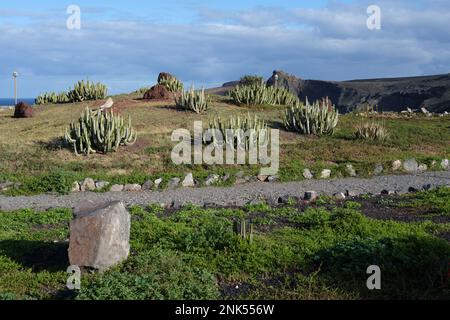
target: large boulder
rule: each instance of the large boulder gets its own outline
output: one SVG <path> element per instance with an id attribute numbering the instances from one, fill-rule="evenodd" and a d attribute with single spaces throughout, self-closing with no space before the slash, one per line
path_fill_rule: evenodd
<path id="1" fill-rule="evenodd" d="M 156 85 L 151 88 L 144 94 L 143 99 L 148 100 L 168 100 L 173 98 L 173 95 L 165 86 L 157 84 L 159 85 Z"/>
<path id="2" fill-rule="evenodd" d="M 99 204 L 95 205 L 88 203 L 81 207 L 75 209 L 75 217 L 70 224 L 70 232 L 69 259 L 71 265 L 96 269 L 100 271 L 104 271 L 121 262 L 127 259 L 130 251 L 130 243 L 129 245 L 131 217 L 122 202 L 111 202 L 113 203 Z"/>
<path id="3" fill-rule="evenodd" d="M 17 118 L 29 118 L 33 117 L 33 108 L 29 105 L 23 102 L 19 102 L 15 107 L 14 117 Z"/>
<path id="4" fill-rule="evenodd" d="M 164 80 L 176 79 L 176 77 L 169 73 L 163 72 L 162 71 L 159 75 L 157 80 L 158 82 L 159 83 Z"/>

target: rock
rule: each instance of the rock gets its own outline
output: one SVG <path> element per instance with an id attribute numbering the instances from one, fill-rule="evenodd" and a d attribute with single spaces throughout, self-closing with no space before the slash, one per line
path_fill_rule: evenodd
<path id="1" fill-rule="evenodd" d="M 116 184 L 112 186 L 111 185 L 110 192 L 122 192 L 124 189 L 124 185 L 120 185 Z"/>
<path id="2" fill-rule="evenodd" d="M 395 195 L 396 193 L 395 191 L 387 190 L 382 190 L 380 194 L 386 196 L 391 195 Z"/>
<path id="3" fill-rule="evenodd" d="M 383 173 L 384 169 L 383 165 L 379 164 L 378 163 L 375 167 L 374 172 L 375 175 L 379 175 Z"/>
<path id="4" fill-rule="evenodd" d="M 242 178 L 236 178 L 235 183 L 235 185 L 241 185 L 246 183 L 247 181 L 246 179 Z"/>
<path id="5" fill-rule="evenodd" d="M 420 164 L 418 168 L 419 173 L 420 172 L 424 172 L 428 170 L 428 166 L 425 164 Z"/>
<path id="6" fill-rule="evenodd" d="M 168 185 L 168 189 L 172 190 L 173 189 L 174 189 L 178 187 L 181 180 L 180 178 L 176 177 L 174 178 L 173 178 L 169 181 Z"/>
<path id="7" fill-rule="evenodd" d="M 141 185 L 137 184 L 126 184 L 124 187 L 124 191 L 131 192 L 137 192 L 142 190 L 142 189 Z"/>
<path id="8" fill-rule="evenodd" d="M 151 180 L 147 180 L 142 186 L 142 190 L 146 191 L 151 190 L 152 190 L 152 188 L 154 184 L 155 183 Z"/>
<path id="9" fill-rule="evenodd" d="M 269 176 L 268 178 L 268 182 L 274 182 L 278 181 L 278 176 Z"/>
<path id="10" fill-rule="evenodd" d="M 15 107 L 14 118 L 29 118 L 33 117 L 33 108 L 29 105 L 23 102 L 19 102 Z"/>
<path id="11" fill-rule="evenodd" d="M 169 100 L 173 98 L 173 94 L 164 86 L 159 84 L 152 87 L 146 92 L 145 93 L 143 97 L 144 100 Z"/>
<path id="12" fill-rule="evenodd" d="M 313 179 L 313 175 L 311 171 L 308 169 L 304 169 L 303 172 L 303 176 L 304 178 L 309 180 Z"/>
<path id="13" fill-rule="evenodd" d="M 257 178 L 260 182 L 266 182 L 268 178 L 268 176 L 266 175 L 258 175 Z"/>
<path id="14" fill-rule="evenodd" d="M 402 164 L 401 160 L 397 160 L 393 162 L 392 165 L 392 169 L 393 171 L 397 171 L 401 169 L 402 165 Z"/>
<path id="15" fill-rule="evenodd" d="M 419 166 L 416 160 L 414 159 L 409 159 L 404 162 L 403 165 L 404 170 L 410 173 L 413 173 L 418 171 Z"/>
<path id="16" fill-rule="evenodd" d="M 431 184 L 425 184 L 422 188 L 422 190 L 427 191 L 431 190 L 433 188 Z"/>
<path id="17" fill-rule="evenodd" d="M 76 180 L 72 185 L 71 192 L 80 192 L 80 185 Z"/>
<path id="18" fill-rule="evenodd" d="M 185 187 L 193 187 L 195 186 L 195 182 L 192 173 L 188 173 L 185 177 L 182 183 L 182 186 Z"/>
<path id="19" fill-rule="evenodd" d="M 422 107 L 421 110 L 422 113 L 427 116 L 431 116 L 432 115 L 426 108 Z"/>
<path id="20" fill-rule="evenodd" d="M 94 191 L 96 188 L 95 181 L 91 178 L 86 178 L 80 185 L 80 190 L 83 191 Z"/>
<path id="21" fill-rule="evenodd" d="M 331 177 L 331 170 L 329 169 L 324 169 L 321 173 L 321 179 L 327 179 Z"/>
<path id="22" fill-rule="evenodd" d="M 220 176 L 216 174 L 212 174 L 208 176 L 205 182 L 206 187 L 207 186 L 210 186 L 215 184 L 220 180 Z"/>
<path id="23" fill-rule="evenodd" d="M 158 76 L 157 82 L 159 83 L 164 80 L 167 80 L 176 79 L 176 77 L 169 73 L 165 72 L 160 72 Z"/>
<path id="24" fill-rule="evenodd" d="M 346 199 L 346 195 L 344 193 L 340 192 L 338 193 L 336 193 L 333 195 L 336 200 L 344 200 Z"/>
<path id="25" fill-rule="evenodd" d="M 230 174 L 226 173 L 228 174 L 226 174 L 222 177 L 222 181 L 224 182 L 228 181 L 231 177 Z"/>
<path id="26" fill-rule="evenodd" d="M 9 190 L 14 187 L 14 183 L 12 182 L 4 182 L 0 183 L 0 192 L 8 191 Z"/>
<path id="27" fill-rule="evenodd" d="M 110 183 L 106 181 L 99 181 L 95 182 L 96 189 L 99 190 L 100 190 L 108 186 Z"/>
<path id="28" fill-rule="evenodd" d="M 180 209 L 186 204 L 183 201 L 179 200 L 174 200 L 171 205 L 170 207 L 174 209 Z"/>
<path id="29" fill-rule="evenodd" d="M 347 174 L 351 176 L 351 177 L 355 177 L 357 175 L 355 170 L 352 164 L 347 164 L 346 166 L 346 170 Z"/>
<path id="30" fill-rule="evenodd" d="M 354 191 L 350 190 L 346 190 L 345 194 L 347 198 L 348 197 L 353 198 L 353 197 L 357 197 L 358 195 L 358 193 Z"/>
<path id="31" fill-rule="evenodd" d="M 448 170 L 450 168 L 450 164 L 448 159 L 443 159 L 441 163 L 441 168 L 445 170 Z"/>
<path id="32" fill-rule="evenodd" d="M 240 171 L 236 173 L 235 176 L 237 178 L 243 178 L 245 175 L 246 174 L 242 171 Z"/>
<path id="33" fill-rule="evenodd" d="M 414 187 L 410 187 L 408 190 L 408 192 L 412 193 L 416 193 L 420 191 L 418 189 Z"/>
<path id="34" fill-rule="evenodd" d="M 112 203 L 93 206 L 81 209 L 75 213 L 75 217 L 70 223 L 70 231 L 69 256 L 70 264 L 82 267 L 87 267 L 96 269 L 100 271 L 104 271 L 127 259 L 130 251 L 130 243 L 129 245 L 131 219 L 129 214 L 122 202 L 112 202 Z"/>
<path id="35" fill-rule="evenodd" d="M 304 200 L 309 201 L 315 201 L 318 197 L 317 193 L 314 191 L 307 191 L 304 196 Z"/>
<path id="36" fill-rule="evenodd" d="M 159 178 L 155 180 L 154 183 L 156 189 L 158 189 L 162 182 L 163 181 L 162 178 Z"/>

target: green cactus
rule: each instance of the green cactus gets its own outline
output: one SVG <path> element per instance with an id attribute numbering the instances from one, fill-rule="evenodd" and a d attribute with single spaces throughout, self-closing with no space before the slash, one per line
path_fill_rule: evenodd
<path id="1" fill-rule="evenodd" d="M 164 86 L 171 92 L 181 92 L 183 89 L 183 83 L 181 82 L 177 79 L 173 77 L 174 78 L 164 78 L 159 81 L 159 84 Z"/>
<path id="2" fill-rule="evenodd" d="M 249 222 L 248 222 L 244 219 L 239 220 L 241 221 L 235 221 L 234 223 L 233 230 L 234 232 L 241 240 L 246 241 L 251 244 L 253 241 L 254 236 L 253 233 L 253 224 Z"/>
<path id="3" fill-rule="evenodd" d="M 177 107 L 185 110 L 194 112 L 198 114 L 203 113 L 207 111 L 209 107 L 209 99 L 205 93 L 204 89 L 198 91 L 194 90 L 194 87 L 192 87 L 187 91 L 183 91 L 180 95 L 175 98 L 175 102 Z"/>
<path id="4" fill-rule="evenodd" d="M 120 116 L 115 114 L 111 111 L 98 109 L 99 110 L 93 110 L 86 108 L 77 123 L 73 123 L 66 129 L 65 136 L 65 141 L 73 147 L 75 154 L 79 155 L 80 153 L 88 154 L 100 152 L 105 153 L 116 151 L 120 145 L 131 145 L 135 143 L 137 135 L 131 125 L 131 117 L 128 118 L 128 123 L 124 123 L 124 119 Z"/>
<path id="5" fill-rule="evenodd" d="M 339 113 L 331 103 L 331 101 L 327 98 L 315 102 L 311 105 L 307 98 L 305 104 L 299 103 L 286 109 L 284 117 L 284 123 L 287 130 L 298 132 L 302 134 L 313 135 L 330 135 L 334 133 L 334 130 L 338 123 L 339 117 Z"/>
<path id="6" fill-rule="evenodd" d="M 95 84 L 95 83 L 89 81 L 85 82 L 82 80 L 75 84 L 74 89 L 67 92 L 61 92 L 58 94 L 54 92 L 44 93 L 38 96 L 35 100 L 35 105 L 50 104 L 48 103 L 56 104 L 69 103 L 103 99 L 107 96 L 107 90 L 106 86 L 100 83 Z"/>
<path id="7" fill-rule="evenodd" d="M 236 146 L 243 146 L 247 151 L 250 147 L 251 142 L 255 147 L 259 141 L 259 145 L 264 145 L 269 142 L 270 135 L 270 131 L 267 124 L 264 120 L 260 120 L 256 115 L 252 116 L 248 112 L 246 116 L 241 118 L 239 115 L 231 116 L 223 121 L 220 116 L 210 119 L 208 127 L 206 129 L 211 129 L 212 138 L 211 142 L 222 147 L 224 144 Z M 227 134 L 227 130 L 231 130 L 233 135 Z M 204 136 L 204 144 L 209 143 Z"/>
<path id="8" fill-rule="evenodd" d="M 283 88 L 276 88 L 271 86 L 267 87 L 262 81 L 260 84 L 255 84 L 243 86 L 238 85 L 234 89 L 230 91 L 229 96 L 233 102 L 238 105 L 244 104 L 245 105 L 296 105 L 299 101 L 297 97 L 285 89 Z"/>

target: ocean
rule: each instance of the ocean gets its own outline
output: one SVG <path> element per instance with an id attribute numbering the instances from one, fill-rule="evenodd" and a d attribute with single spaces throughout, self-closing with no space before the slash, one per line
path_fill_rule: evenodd
<path id="1" fill-rule="evenodd" d="M 0 108 L 2 108 L 15 105 L 15 101 L 14 99 L 6 98 L 0 98 Z M 35 100 L 34 98 L 22 98 L 17 101 L 20 102 L 22 101 L 28 104 L 33 105 Z"/>

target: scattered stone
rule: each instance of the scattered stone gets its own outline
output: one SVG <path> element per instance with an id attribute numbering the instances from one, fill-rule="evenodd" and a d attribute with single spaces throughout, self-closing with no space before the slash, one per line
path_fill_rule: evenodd
<path id="1" fill-rule="evenodd" d="M 106 181 L 96 181 L 95 184 L 96 189 L 99 190 L 103 189 L 109 185 L 110 183 Z"/>
<path id="2" fill-rule="evenodd" d="M 247 181 L 246 179 L 242 178 L 236 178 L 235 183 L 235 185 L 241 185 L 246 183 Z"/>
<path id="3" fill-rule="evenodd" d="M 120 185 L 116 184 L 112 186 L 111 185 L 110 191 L 113 192 L 122 192 L 124 189 L 124 185 Z"/>
<path id="4" fill-rule="evenodd" d="M 420 164 L 418 168 L 419 173 L 420 172 L 424 172 L 428 170 L 428 166 L 425 164 Z"/>
<path id="5" fill-rule="evenodd" d="M 127 259 L 130 251 L 130 243 L 129 245 L 131 217 L 122 202 L 114 202 L 113 203 L 105 204 L 83 208 L 75 213 L 75 217 L 70 224 L 70 233 L 69 256 L 70 264 L 82 267 L 87 267 L 96 269 L 100 271 L 105 271 L 119 263 Z"/>
<path id="6" fill-rule="evenodd" d="M 246 174 L 242 171 L 240 171 L 236 173 L 235 176 L 237 178 L 243 178 L 245 175 Z"/>
<path id="7" fill-rule="evenodd" d="M 12 182 L 2 182 L 4 183 L 0 183 L 0 192 L 7 191 L 14 187 L 14 183 Z"/>
<path id="8" fill-rule="evenodd" d="M 147 191 L 152 190 L 152 188 L 154 184 L 155 183 L 151 180 L 147 180 L 142 186 L 142 190 Z"/>
<path id="9" fill-rule="evenodd" d="M 170 180 L 168 184 L 168 189 L 172 190 L 173 189 L 174 189 L 178 187 L 181 180 L 180 178 L 176 177 L 171 179 Z"/>
<path id="10" fill-rule="evenodd" d="M 80 184 L 76 181 L 75 181 L 72 186 L 71 191 L 72 192 L 80 192 Z"/>
<path id="11" fill-rule="evenodd" d="M 165 86 L 161 85 L 157 84 L 159 85 L 156 85 L 151 88 L 144 94 L 143 99 L 148 100 L 165 100 L 172 99 L 173 95 L 172 94 Z"/>
<path id="12" fill-rule="evenodd" d="M 426 184 L 421 188 L 425 191 L 428 191 L 432 189 L 433 188 L 431 184 Z"/>
<path id="13" fill-rule="evenodd" d="M 426 108 L 422 107 L 421 110 L 422 113 L 429 117 L 429 116 L 433 116 L 432 115 Z"/>
<path id="14" fill-rule="evenodd" d="M 226 182 L 231 178 L 230 174 L 226 173 L 228 174 L 226 174 L 222 177 L 222 181 L 225 182 Z"/>
<path id="15" fill-rule="evenodd" d="M 309 201 L 315 201 L 318 197 L 317 193 L 314 191 L 307 191 L 304 196 L 304 200 Z"/>
<path id="16" fill-rule="evenodd" d="M 414 187 L 410 187 L 408 190 L 408 192 L 412 193 L 416 193 L 420 191 L 418 189 Z"/>
<path id="17" fill-rule="evenodd" d="M 402 164 L 401 160 L 397 160 L 393 162 L 392 165 L 392 169 L 393 171 L 397 171 L 401 169 L 402 165 Z"/>
<path id="18" fill-rule="evenodd" d="M 185 204 L 183 201 L 176 199 L 178 200 L 174 200 L 171 205 L 171 208 L 176 209 L 177 209 L 177 210 L 182 208 Z"/>
<path id="19" fill-rule="evenodd" d="M 436 167 L 437 163 L 436 159 L 435 161 L 434 159 L 431 164 L 431 167 L 434 168 Z"/>
<path id="20" fill-rule="evenodd" d="M 329 169 L 324 169 L 323 171 L 322 169 L 321 175 L 321 179 L 327 179 L 331 177 L 331 170 Z"/>
<path id="21" fill-rule="evenodd" d="M 418 162 L 417 163 L 416 159 L 408 159 L 410 160 L 406 160 L 403 164 L 403 168 L 406 169 L 404 170 L 410 173 L 417 172 L 419 167 Z"/>
<path id="22" fill-rule="evenodd" d="M 159 178 L 155 180 L 154 183 L 156 189 L 158 189 L 161 184 L 163 180 L 162 178 Z"/>
<path id="23" fill-rule="evenodd" d="M 345 194 L 347 198 L 348 197 L 352 198 L 355 197 L 359 196 L 358 195 L 357 192 L 350 190 L 346 190 Z"/>
<path id="24" fill-rule="evenodd" d="M 278 176 L 269 176 L 268 178 L 268 182 L 274 182 L 278 181 Z"/>
<path id="25" fill-rule="evenodd" d="M 142 189 L 141 185 L 137 184 L 126 184 L 124 187 L 124 191 L 131 192 L 137 192 L 142 190 Z"/>
<path id="26" fill-rule="evenodd" d="M 441 163 L 441 168 L 445 170 L 448 170 L 450 168 L 450 164 L 448 159 L 443 159 Z"/>
<path id="27" fill-rule="evenodd" d="M 333 195 L 336 200 L 344 200 L 346 199 L 346 195 L 344 193 L 340 192 L 338 193 L 337 193 Z"/>
<path id="28" fill-rule="evenodd" d="M 346 166 L 346 170 L 349 176 L 350 175 L 352 177 L 356 177 L 356 175 L 357 175 L 355 170 L 352 164 L 347 164 Z"/>
<path id="29" fill-rule="evenodd" d="M 266 182 L 268 178 L 268 176 L 266 175 L 258 175 L 257 178 L 260 182 Z"/>
<path id="30" fill-rule="evenodd" d="M 374 170 L 374 174 L 377 175 L 379 175 L 383 173 L 384 169 L 383 165 L 381 164 L 377 164 Z"/>
<path id="31" fill-rule="evenodd" d="M 19 102 L 15 107 L 14 118 L 29 118 L 33 117 L 33 108 L 29 105 L 23 102 Z"/>
<path id="32" fill-rule="evenodd" d="M 382 190 L 381 193 L 381 195 L 387 196 L 390 195 L 395 195 L 396 193 L 395 191 L 387 190 Z"/>
<path id="33" fill-rule="evenodd" d="M 303 172 L 303 177 L 308 180 L 309 180 L 313 179 L 313 175 L 311 171 L 308 169 L 304 169 Z"/>
<path id="34" fill-rule="evenodd" d="M 182 183 L 182 186 L 185 187 L 193 187 L 195 186 L 195 182 L 192 173 L 188 173 L 185 177 Z"/>
<path id="35" fill-rule="evenodd" d="M 94 180 L 91 178 L 86 178 L 81 184 L 80 186 L 80 190 L 84 192 L 85 191 L 94 191 L 96 189 L 96 185 Z"/>
<path id="36" fill-rule="evenodd" d="M 208 176 L 205 182 L 206 187 L 207 186 L 210 186 L 215 184 L 220 180 L 220 176 L 216 174 L 212 174 Z"/>

